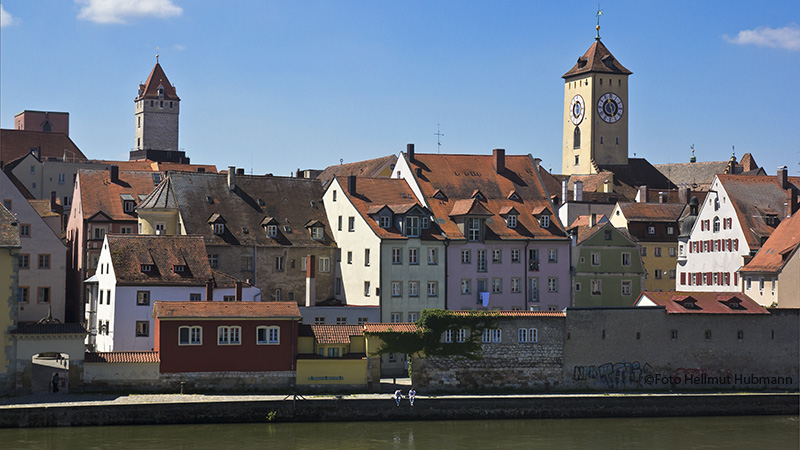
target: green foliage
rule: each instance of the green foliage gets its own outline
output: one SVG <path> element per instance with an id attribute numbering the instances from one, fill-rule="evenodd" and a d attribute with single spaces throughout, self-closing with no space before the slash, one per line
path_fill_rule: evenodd
<path id="1" fill-rule="evenodd" d="M 428 356 L 452 356 L 476 360 L 481 358 L 480 354 L 483 331 L 491 328 L 495 325 L 497 313 L 487 311 L 472 311 L 465 313 L 455 314 L 451 311 L 441 310 L 424 310 L 416 324 L 419 329 L 415 332 L 400 332 L 391 330 L 373 333 L 383 340 L 384 344 L 378 351 L 379 355 L 394 353 L 414 355 L 421 354 Z M 455 342 L 459 328 L 467 330 L 465 342 Z M 444 343 L 443 334 L 448 331 L 453 331 L 453 343 Z"/>

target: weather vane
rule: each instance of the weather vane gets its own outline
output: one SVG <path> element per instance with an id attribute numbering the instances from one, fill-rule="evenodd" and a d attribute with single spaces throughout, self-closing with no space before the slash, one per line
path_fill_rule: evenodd
<path id="1" fill-rule="evenodd" d="M 158 50 L 159 52 L 159 48 L 158 45 L 156 49 L 157 51 L 156 55 L 157 63 L 159 62 L 159 57 Z"/>
<path id="2" fill-rule="evenodd" d="M 604 12 L 600 9 L 600 5 L 598 3 L 598 9 L 596 15 L 597 19 L 596 32 L 597 30 L 596 39 L 599 41 L 601 39 L 599 33 L 600 27 L 599 23 L 600 17 L 603 13 Z"/>
<path id="3" fill-rule="evenodd" d="M 441 133 L 439 129 L 440 125 L 441 124 L 437 123 L 437 132 L 433 134 L 437 136 L 437 154 L 440 153 L 441 144 L 440 139 L 445 134 Z"/>

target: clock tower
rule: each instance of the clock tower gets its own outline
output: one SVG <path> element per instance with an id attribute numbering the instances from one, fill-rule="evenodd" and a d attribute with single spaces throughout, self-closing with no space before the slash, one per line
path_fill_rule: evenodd
<path id="1" fill-rule="evenodd" d="M 565 79 L 564 102 L 562 164 L 562 174 L 568 175 L 596 173 L 596 165 L 628 165 L 628 76 L 632 73 L 619 63 L 600 40 L 598 27 L 598 34 L 593 44 L 568 72 L 561 77 Z"/>

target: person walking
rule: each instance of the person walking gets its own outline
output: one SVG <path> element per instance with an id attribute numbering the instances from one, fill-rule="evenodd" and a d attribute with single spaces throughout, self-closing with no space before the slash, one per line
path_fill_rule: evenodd
<path id="1" fill-rule="evenodd" d="M 399 408 L 402 398 L 402 393 L 400 389 L 397 389 L 394 394 L 394 397 L 397 405 Z"/>
<path id="2" fill-rule="evenodd" d="M 59 392 L 59 388 L 60 378 L 58 372 L 54 372 L 52 378 L 52 392 L 54 393 Z"/>
<path id="3" fill-rule="evenodd" d="M 411 406 L 413 407 L 414 405 L 415 398 L 416 392 L 414 388 L 412 386 L 408 393 L 408 398 Z"/>

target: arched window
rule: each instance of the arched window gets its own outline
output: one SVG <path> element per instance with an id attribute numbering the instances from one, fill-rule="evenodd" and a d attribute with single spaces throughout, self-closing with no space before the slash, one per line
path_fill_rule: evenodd
<path id="1" fill-rule="evenodd" d="M 720 221 L 719 217 L 715 217 L 713 220 L 713 232 L 719 232 L 720 230 Z"/>
<path id="2" fill-rule="evenodd" d="M 576 149 L 580 148 L 581 135 L 580 128 L 576 126 L 574 130 L 573 137 L 573 148 Z"/>

